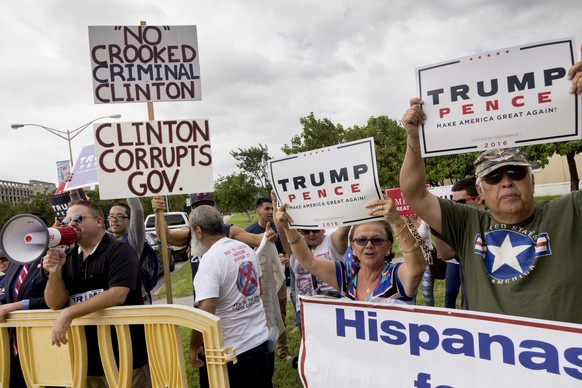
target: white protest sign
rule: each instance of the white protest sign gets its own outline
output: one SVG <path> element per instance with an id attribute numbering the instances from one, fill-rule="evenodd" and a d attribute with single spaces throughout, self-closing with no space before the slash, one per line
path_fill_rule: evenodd
<path id="1" fill-rule="evenodd" d="M 70 173 L 70 179 L 66 182 L 65 189 L 67 191 L 80 188 L 87 187 L 98 184 L 97 160 L 95 156 L 95 149 L 94 145 L 89 145 L 84 147 L 83 147 L 76 162 L 74 163 L 73 168 Z"/>
<path id="2" fill-rule="evenodd" d="M 436 196 L 446 199 L 452 200 L 452 186 L 454 185 L 446 185 L 442 186 L 435 186 L 429 187 L 427 188 L 429 192 Z"/>
<path id="3" fill-rule="evenodd" d="M 94 99 L 95 104 L 189 100 L 201 100 L 201 88 L 196 26 L 89 26 L 89 37 Z"/>
<path id="4" fill-rule="evenodd" d="M 567 78 L 567 71 L 574 63 L 576 47 L 571 39 L 558 40 L 486 52 L 417 69 L 417 82 L 419 95 L 424 102 L 423 109 L 428 117 L 420 132 L 422 156 L 433 156 L 581 139 L 579 97 L 568 92 L 571 82 Z"/>
<path id="5" fill-rule="evenodd" d="M 209 123 L 207 119 L 183 119 L 173 120 L 139 122 L 101 123 L 94 125 L 95 150 L 98 168 L 100 199 L 106 199 L 158 195 L 187 194 L 193 192 L 213 192 L 212 160 Z"/>
<path id="6" fill-rule="evenodd" d="M 382 193 L 379 187 L 373 137 L 293 155 L 269 161 L 271 181 L 279 202 L 288 204 L 287 211 L 293 220 L 290 226 L 294 228 L 319 229 L 357 224 L 382 218 L 368 216 L 368 209 L 363 207 L 369 201 L 382 198 Z"/>
<path id="7" fill-rule="evenodd" d="M 580 387 L 582 383 L 582 325 L 475 312 L 405 305 L 374 304 L 338 299 L 300 297 L 303 335 L 299 359 L 299 372 L 305 387 L 415 387 L 419 388 L 442 387 L 478 387 L 515 388 Z"/>

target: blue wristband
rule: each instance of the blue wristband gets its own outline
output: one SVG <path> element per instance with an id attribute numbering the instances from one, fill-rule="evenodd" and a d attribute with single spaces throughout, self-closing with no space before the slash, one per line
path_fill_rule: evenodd
<path id="1" fill-rule="evenodd" d="M 24 310 L 28 310 L 29 308 L 30 301 L 28 299 L 24 299 L 23 301 L 22 299 L 23 308 Z"/>

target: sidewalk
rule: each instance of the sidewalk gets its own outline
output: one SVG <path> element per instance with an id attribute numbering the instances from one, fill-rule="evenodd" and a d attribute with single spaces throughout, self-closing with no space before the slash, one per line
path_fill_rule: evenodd
<path id="1" fill-rule="evenodd" d="M 194 305 L 193 295 L 191 295 L 184 297 L 173 297 L 173 304 L 177 304 L 191 307 L 195 306 Z M 161 287 L 165 285 L 165 278 L 163 273 L 159 278 L 157 284 L 151 292 L 152 296 L 155 297 Z M 177 262 L 175 269 L 172 274 L 177 272 L 181 267 L 185 265 L 189 265 L 189 261 L 184 261 L 182 262 Z M 158 300 L 154 300 L 152 304 L 166 304 L 167 302 L 165 297 Z"/>

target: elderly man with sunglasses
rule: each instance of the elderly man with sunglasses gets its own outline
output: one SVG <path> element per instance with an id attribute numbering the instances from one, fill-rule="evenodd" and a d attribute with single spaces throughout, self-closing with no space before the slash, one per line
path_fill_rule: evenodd
<path id="1" fill-rule="evenodd" d="M 459 254 L 466 288 L 469 308 L 473 310 L 577 323 L 582 323 L 582 309 L 576 308 L 582 298 L 582 262 L 578 248 L 582 232 L 582 193 L 574 192 L 549 201 L 534 204 L 534 177 L 529 163 L 521 151 L 517 149 L 486 150 L 475 161 L 478 191 L 489 207 L 487 211 L 456 203 L 436 197 L 426 190 L 426 173 L 420 150 L 418 126 L 427 118 L 421 108 L 422 101 L 414 97 L 402 120 L 407 136 L 407 151 L 401 170 L 400 185 L 405 201 Z M 582 62 L 578 62 L 567 74 L 572 81 L 571 93 L 582 94 Z"/>

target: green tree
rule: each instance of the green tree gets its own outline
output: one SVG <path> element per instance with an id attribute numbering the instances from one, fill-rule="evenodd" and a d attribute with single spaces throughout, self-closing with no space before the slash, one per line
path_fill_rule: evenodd
<path id="1" fill-rule="evenodd" d="M 91 202 L 95 202 L 101 207 L 106 215 L 108 214 L 111 207 L 116 203 L 126 203 L 126 198 L 113 199 L 101 200 L 99 193 L 99 188 L 97 187 L 92 190 L 85 190 L 85 193 Z M 172 195 L 166 196 L 169 205 L 166 211 L 181 211 L 190 212 L 186 204 L 186 199 L 189 195 L 180 194 Z M 151 197 L 139 197 L 144 211 L 144 216 L 154 213 L 151 204 Z"/>
<path id="2" fill-rule="evenodd" d="M 405 132 L 398 122 L 385 116 L 370 117 L 365 127 L 356 126 L 349 128 L 345 131 L 345 141 L 353 141 L 365 138 L 373 137 L 374 140 L 379 182 L 382 188 L 390 188 L 399 186 L 399 175 L 406 148 L 406 136 Z"/>
<path id="3" fill-rule="evenodd" d="M 52 208 L 47 198 L 46 192 L 44 193 L 37 193 L 33 196 L 32 196 L 28 202 L 23 202 L 17 206 L 20 212 L 34 213 L 41 216 L 47 221 L 48 225 L 52 225 L 54 221 L 54 213 Z"/>
<path id="4" fill-rule="evenodd" d="M 425 158 L 426 175 L 427 183 L 433 186 L 440 186 L 445 184 L 447 180 L 455 181 L 470 176 L 474 176 L 475 172 L 474 166 L 474 162 L 480 152 L 472 152 L 459 154 L 430 157 Z"/>
<path id="5" fill-rule="evenodd" d="M 0 202 L 0 228 L 12 217 L 21 213 L 33 213 L 45 219 L 49 226 L 53 224 L 54 218 L 54 213 L 50 204 L 48 201 L 46 193 L 37 193 L 27 199 L 23 199 L 17 204 L 13 204 L 7 201 Z"/>
<path id="6" fill-rule="evenodd" d="M 579 189 L 579 176 L 575 160 L 575 156 L 580 153 L 582 153 L 582 141 L 576 140 L 578 141 L 573 141 L 553 143 L 529 146 L 524 148 L 524 151 L 529 160 L 534 160 L 538 161 L 540 167 L 544 167 L 548 162 L 550 157 L 555 154 L 566 157 L 570 175 L 570 181 L 571 191 L 575 191 Z"/>
<path id="7" fill-rule="evenodd" d="M 258 181 L 263 196 L 270 197 L 271 185 L 269 177 L 268 162 L 271 158 L 268 151 L 268 147 L 259 143 L 258 147 L 250 147 L 246 149 L 240 148 L 236 151 L 230 151 L 230 155 L 234 157 L 237 161 L 237 167 L 250 176 L 254 178 L 257 183 Z"/>
<path id="8" fill-rule="evenodd" d="M 345 131 L 341 124 L 334 124 L 326 118 L 319 120 L 315 118 L 312 111 L 309 116 L 301 118 L 299 121 L 303 128 L 301 133 L 292 137 L 290 145 L 285 144 L 281 149 L 285 154 L 289 155 L 334 145 L 339 144 L 344 142 Z"/>
<path id="9" fill-rule="evenodd" d="M 15 209 L 13 204 L 7 201 L 4 201 L 0 202 L 0 228 L 2 228 L 6 222 L 7 221 L 13 216 L 16 214 L 16 209 Z"/>
<path id="10" fill-rule="evenodd" d="M 252 219 L 249 210 L 253 208 L 257 197 L 259 193 L 252 177 L 243 172 L 239 172 L 225 176 L 221 176 L 216 180 L 214 193 L 217 209 L 223 213 L 241 212 L 245 212 L 249 221 Z"/>

